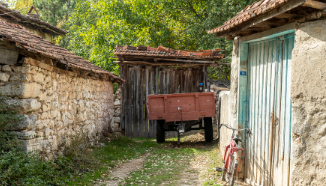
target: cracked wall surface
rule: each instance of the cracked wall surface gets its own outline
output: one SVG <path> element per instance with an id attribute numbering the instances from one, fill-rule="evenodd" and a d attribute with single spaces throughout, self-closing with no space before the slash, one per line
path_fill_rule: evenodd
<path id="1" fill-rule="evenodd" d="M 325 66 L 326 60 L 326 20 L 319 20 L 317 21 L 303 23 L 296 26 L 295 39 L 295 47 L 292 54 L 292 76 L 291 95 L 293 103 L 292 141 L 291 176 L 291 185 L 299 186 L 308 185 L 325 185 L 326 175 L 326 160 L 325 162 L 326 153 L 325 149 L 326 145 L 326 70 Z"/>

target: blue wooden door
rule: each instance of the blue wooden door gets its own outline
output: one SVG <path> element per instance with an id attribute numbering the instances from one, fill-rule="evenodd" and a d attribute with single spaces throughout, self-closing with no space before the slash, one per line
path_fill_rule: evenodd
<path id="1" fill-rule="evenodd" d="M 245 173 L 246 177 L 252 184 L 256 184 L 264 186 L 272 185 L 279 186 L 285 186 L 289 185 L 291 145 L 292 100 L 290 96 L 291 74 L 291 54 L 294 47 L 294 34 L 287 34 L 287 35 L 253 43 L 249 43 L 248 50 L 248 77 L 247 81 L 248 109 L 248 121 L 246 125 L 252 131 L 252 135 L 246 139 L 246 168 Z"/>

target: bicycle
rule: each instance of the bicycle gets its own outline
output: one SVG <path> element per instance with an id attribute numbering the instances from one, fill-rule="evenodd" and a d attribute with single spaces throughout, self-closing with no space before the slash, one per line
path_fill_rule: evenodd
<path id="1" fill-rule="evenodd" d="M 224 124 L 220 124 L 219 129 L 223 126 L 227 127 L 227 128 L 232 130 L 231 138 L 230 143 L 228 146 L 226 146 L 224 157 L 224 164 L 222 168 L 218 167 L 217 166 L 216 171 L 222 172 L 222 181 L 226 181 L 229 186 L 233 186 L 234 184 L 235 178 L 240 167 L 241 163 L 241 159 L 243 158 L 244 150 L 243 148 L 239 147 L 238 143 L 243 141 L 237 136 L 239 135 L 235 134 L 234 135 L 235 131 L 241 131 L 245 130 L 249 136 L 251 134 L 250 130 L 246 128 L 242 129 L 236 129 Z M 241 150 L 242 152 L 240 162 L 238 162 L 238 151 Z"/>

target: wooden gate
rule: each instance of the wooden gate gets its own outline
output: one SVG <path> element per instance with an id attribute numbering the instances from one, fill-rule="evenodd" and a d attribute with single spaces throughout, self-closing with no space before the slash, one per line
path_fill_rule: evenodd
<path id="1" fill-rule="evenodd" d="M 291 54 L 294 47 L 294 34 L 288 34 L 286 35 L 259 42 L 249 43 L 248 60 L 248 82 L 247 86 L 248 104 L 248 121 L 247 126 L 252 131 L 252 135 L 246 140 L 246 176 L 252 184 L 267 186 L 271 185 L 280 186 L 289 186 L 291 145 L 292 102 L 290 95 L 291 75 Z"/>
<path id="2" fill-rule="evenodd" d="M 176 67 L 148 65 L 135 65 L 122 63 L 124 64 L 120 64 L 121 76 L 126 81 L 122 87 L 122 95 L 121 120 L 120 125 L 126 136 L 135 137 L 148 137 L 153 138 L 156 134 L 156 121 L 149 121 L 147 113 L 147 96 L 151 94 L 169 94 L 178 93 L 197 92 L 199 89 L 199 83 L 204 83 L 204 88 L 210 88 L 206 84 L 206 69 L 208 68 L 203 65 L 189 68 L 183 67 Z M 170 137 L 176 137 L 177 133 L 175 132 L 165 132 Z"/>

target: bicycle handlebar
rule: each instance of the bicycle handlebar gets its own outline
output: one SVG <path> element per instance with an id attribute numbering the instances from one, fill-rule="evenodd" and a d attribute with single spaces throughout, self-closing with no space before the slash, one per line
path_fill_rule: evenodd
<path id="1" fill-rule="evenodd" d="M 252 134 L 251 133 L 250 129 L 246 128 L 240 129 L 233 128 L 225 124 L 220 124 L 219 128 L 222 128 L 220 127 L 224 126 L 232 130 L 239 131 L 241 131 L 246 130 L 248 134 Z"/>

